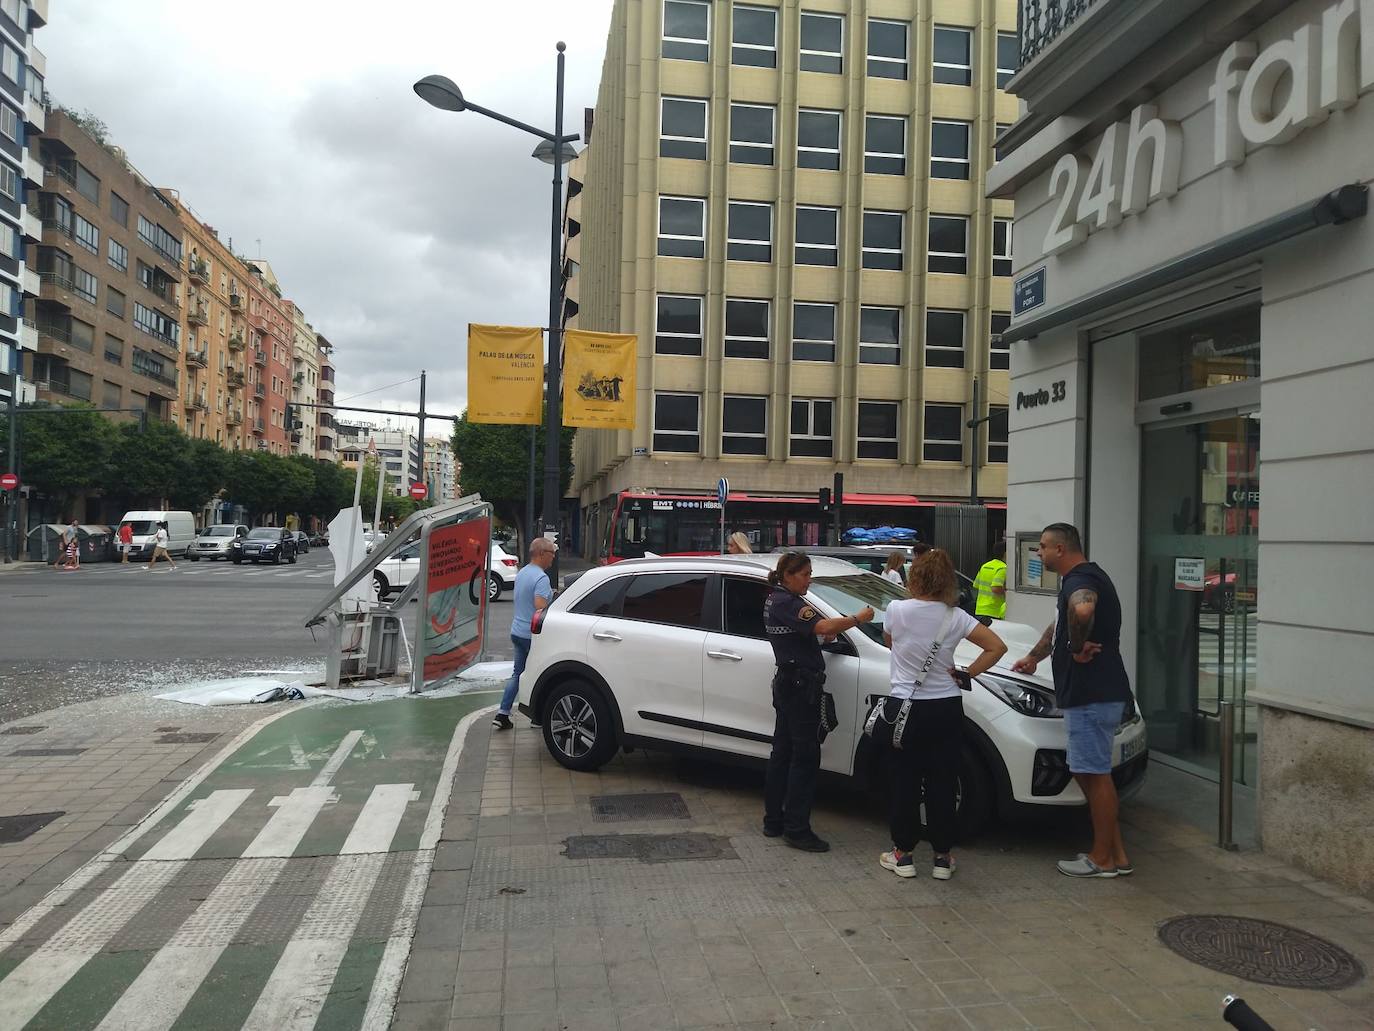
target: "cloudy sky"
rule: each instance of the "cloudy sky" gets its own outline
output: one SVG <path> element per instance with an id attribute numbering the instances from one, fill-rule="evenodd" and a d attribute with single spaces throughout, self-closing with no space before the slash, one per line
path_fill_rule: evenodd
<path id="1" fill-rule="evenodd" d="M 265 257 L 315 327 L 336 344 L 340 401 L 356 396 L 362 405 L 415 408 L 418 392 L 418 371 L 428 369 L 428 408 L 456 414 L 466 405 L 466 327 L 469 322 L 542 325 L 547 319 L 551 169 L 528 156 L 537 139 L 480 116 L 437 111 L 416 98 L 411 83 L 428 73 L 447 74 L 475 102 L 552 131 L 555 42 L 568 42 L 566 131 L 581 132 L 583 107 L 594 106 L 612 0 L 410 0 L 392 4 L 349 0 L 241 0 L 209 6 L 188 0 L 51 0 L 49 23 L 34 39 L 47 56 L 47 84 L 55 102 L 99 116 L 136 167 L 156 185 L 178 188 L 183 199 L 242 254 Z"/>

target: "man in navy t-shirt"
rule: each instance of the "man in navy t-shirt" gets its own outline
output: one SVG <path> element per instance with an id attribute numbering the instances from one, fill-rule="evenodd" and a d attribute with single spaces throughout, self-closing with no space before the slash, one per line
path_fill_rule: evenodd
<path id="1" fill-rule="evenodd" d="M 1015 672 L 1033 673 L 1042 659 L 1051 657 L 1057 705 L 1064 713 L 1069 768 L 1088 801 L 1094 829 L 1093 851 L 1058 864 L 1059 872 L 1076 877 L 1115 877 L 1133 872 L 1122 842 L 1118 820 L 1118 799 L 1112 775 L 1113 742 L 1118 726 L 1133 708 L 1133 699 L 1120 651 L 1121 605 L 1113 583 L 1102 569 L 1085 558 L 1078 529 L 1066 523 L 1055 523 L 1043 530 L 1038 551 L 1046 568 L 1061 576 L 1056 619 L 1031 652 L 1012 667 Z"/>

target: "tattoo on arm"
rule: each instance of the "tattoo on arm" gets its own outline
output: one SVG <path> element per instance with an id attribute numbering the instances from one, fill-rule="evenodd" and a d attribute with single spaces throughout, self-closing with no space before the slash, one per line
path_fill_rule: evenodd
<path id="1" fill-rule="evenodd" d="M 1029 657 L 1037 662 L 1042 660 L 1050 655 L 1053 647 L 1054 623 L 1048 626 L 1035 646 L 1029 651 Z"/>
<path id="2" fill-rule="evenodd" d="M 1091 634 L 1095 618 L 1095 608 L 1098 598 L 1097 592 L 1084 588 L 1076 591 L 1070 596 L 1068 604 L 1069 638 L 1069 649 L 1071 653 L 1076 654 L 1081 651 Z"/>

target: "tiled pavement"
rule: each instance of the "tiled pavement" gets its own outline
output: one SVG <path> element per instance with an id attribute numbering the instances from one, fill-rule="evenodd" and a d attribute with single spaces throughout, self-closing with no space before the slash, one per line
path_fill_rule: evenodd
<path id="1" fill-rule="evenodd" d="M 1275 1028 L 1374 1029 L 1374 978 L 1337 993 L 1268 988 L 1219 975 L 1175 957 L 1155 939 L 1158 921 L 1184 913 L 1226 913 L 1287 922 L 1346 946 L 1374 971 L 1374 906 L 1255 853 L 1228 854 L 1211 847 L 1206 834 L 1141 801 L 1127 808 L 1127 838 L 1139 872 L 1127 879 L 1075 883 L 1057 874 L 1052 863 L 1082 845 L 1083 827 L 1070 819 L 1032 828 L 1002 829 L 959 851 L 954 881 L 898 880 L 875 863 L 886 843 L 881 820 L 846 788 L 823 787 L 815 824 L 835 845 L 825 857 L 800 854 L 758 834 L 760 783 L 756 774 L 643 753 L 620 757 L 599 774 L 572 774 L 551 761 L 538 734 L 521 720 L 519 730 L 494 736 L 482 721 L 467 741 L 392 1027 L 409 1031 L 590 1031 L 680 1028 L 818 1029 L 897 1028 L 1221 1028 L 1220 1000 L 1228 991 L 1243 995 Z M 570 835 L 700 834 L 693 844 L 716 858 L 568 858 Z M 677 791 L 691 818 L 608 823 L 593 817 L 591 795 Z"/>

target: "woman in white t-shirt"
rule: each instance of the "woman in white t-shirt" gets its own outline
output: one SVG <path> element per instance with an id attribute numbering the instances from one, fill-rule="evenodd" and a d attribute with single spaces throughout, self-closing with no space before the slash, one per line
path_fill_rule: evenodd
<path id="1" fill-rule="evenodd" d="M 911 854 L 920 836 L 919 801 L 924 798 L 929 839 L 934 853 L 933 877 L 948 880 L 956 866 L 950 852 L 955 831 L 957 779 L 961 759 L 963 714 L 960 682 L 989 670 L 1008 649 L 994 632 L 957 607 L 958 577 L 947 552 L 933 549 L 914 560 L 906 585 L 910 598 L 889 604 L 885 611 L 884 638 L 890 649 L 891 693 L 871 722 L 888 776 L 891 802 L 890 821 L 893 849 L 880 857 L 880 865 L 904 878 L 917 875 Z M 983 650 L 964 672 L 955 668 L 953 655 L 958 643 L 966 638 Z"/>
<path id="2" fill-rule="evenodd" d="M 885 567 L 881 575 L 890 582 L 900 587 L 904 586 L 903 569 L 906 562 L 906 557 L 901 551 L 893 551 L 889 556 Z"/>

